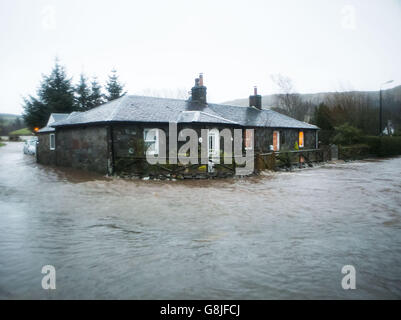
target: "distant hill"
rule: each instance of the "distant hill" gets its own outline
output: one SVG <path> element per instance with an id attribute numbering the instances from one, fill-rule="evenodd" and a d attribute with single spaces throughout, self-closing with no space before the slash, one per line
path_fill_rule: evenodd
<path id="1" fill-rule="evenodd" d="M 314 104 L 318 105 L 318 104 L 323 102 L 330 95 L 337 94 L 337 92 L 321 92 L 319 93 L 300 94 L 304 101 L 309 101 Z M 392 96 L 395 101 L 401 102 L 401 85 L 390 89 L 383 90 L 383 98 Z M 266 108 L 270 108 L 276 105 L 277 94 L 270 95 L 266 95 L 262 96 L 262 107 Z M 354 93 L 366 94 L 375 104 L 379 105 L 379 91 L 349 91 Z M 249 106 L 249 97 L 245 98 L 241 98 L 229 101 L 223 102 L 224 104 L 240 106 Z"/>
<path id="2" fill-rule="evenodd" d="M 8 135 L 9 133 L 10 132 L 24 128 L 26 125 L 24 124 L 23 117 L 20 115 L 10 114 L 4 113 L 0 113 L 0 135 Z"/>
<path id="3" fill-rule="evenodd" d="M 23 129 L 15 130 L 13 131 L 8 133 L 8 135 L 12 136 L 10 135 L 25 136 L 32 135 L 32 132 L 27 128 L 21 128 Z"/>
<path id="4" fill-rule="evenodd" d="M 24 120 L 23 119 L 22 115 L 18 115 L 5 113 L 0 113 L 0 122 L 4 121 L 4 122 L 8 123 L 9 122 L 14 122 L 18 117 L 20 120 Z"/>

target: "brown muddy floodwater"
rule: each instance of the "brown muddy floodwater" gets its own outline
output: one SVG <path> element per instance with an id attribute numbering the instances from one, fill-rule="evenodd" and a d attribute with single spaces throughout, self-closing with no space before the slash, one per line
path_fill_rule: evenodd
<path id="1" fill-rule="evenodd" d="M 36 164 L 33 157 L 22 154 L 22 143 L 10 143 L 0 149 L 0 298 L 79 299 L 102 299 L 106 298 L 131 299 L 274 299 L 320 298 L 324 299 L 401 298 L 401 158 L 363 161 L 325 166 L 291 173 L 278 173 L 267 176 L 219 181 L 132 181 L 93 175 L 77 171 L 56 169 Z M 56 267 L 56 290 L 43 290 L 41 269 L 45 264 Z M 356 290 L 344 290 L 341 286 L 343 265 L 353 265 L 356 270 Z"/>

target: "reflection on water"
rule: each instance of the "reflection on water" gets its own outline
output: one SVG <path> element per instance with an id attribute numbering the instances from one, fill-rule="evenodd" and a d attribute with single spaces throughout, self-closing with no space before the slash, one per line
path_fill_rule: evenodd
<path id="1" fill-rule="evenodd" d="M 401 298 L 401 158 L 364 161 L 333 165 L 290 173 L 281 173 L 245 179 L 186 181 L 132 181 L 105 177 L 73 170 L 62 170 L 37 165 L 32 157 L 23 155 L 21 143 L 11 143 L 0 149 L 0 298 L 78 299 L 83 298 L 173 299 L 202 298 L 241 299 L 302 298 Z M 57 289 L 51 292 L 41 289 L 41 267 L 48 264 L 55 265 L 57 272 Z M 357 290 L 346 291 L 341 288 L 341 267 L 348 264 L 354 265 L 357 272 Z"/>

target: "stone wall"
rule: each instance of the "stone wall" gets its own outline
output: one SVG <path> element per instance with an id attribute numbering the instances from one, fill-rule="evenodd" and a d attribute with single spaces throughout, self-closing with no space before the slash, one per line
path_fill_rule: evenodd
<path id="1" fill-rule="evenodd" d="M 121 157 L 127 157 L 132 155 L 133 150 L 136 156 L 143 156 L 144 152 L 141 148 L 140 145 L 143 138 L 143 133 L 145 128 L 155 128 L 162 129 L 166 135 L 166 150 L 167 156 L 169 151 L 169 128 L 168 124 L 128 124 L 124 125 L 112 125 L 113 139 L 113 145 L 114 155 L 116 158 Z M 182 129 L 189 128 L 195 130 L 199 137 L 201 137 L 201 129 L 212 129 L 217 128 L 219 131 L 228 127 L 220 125 L 207 125 L 191 124 L 185 125 L 179 124 L 177 130 L 178 134 Z M 177 150 L 179 150 L 182 145 L 186 143 L 185 141 L 179 141 L 177 144 Z M 221 137 L 220 144 L 221 149 L 223 149 L 223 139 Z M 228 129 L 234 130 L 234 127 Z"/>
<path id="2" fill-rule="evenodd" d="M 108 162 L 109 157 L 108 150 L 108 131 L 106 126 L 91 126 L 89 127 L 82 127 L 60 128 L 56 130 L 56 165 L 77 168 L 100 173 L 108 173 Z"/>
<path id="3" fill-rule="evenodd" d="M 169 152 L 169 128 L 168 124 L 120 124 L 111 126 L 112 127 L 114 162 L 114 170 L 116 173 L 125 172 L 130 172 L 139 173 L 149 171 L 153 171 L 154 168 L 150 168 L 146 161 L 141 161 L 140 158 L 144 158 L 146 148 L 143 142 L 144 129 L 146 128 L 150 129 L 155 128 L 162 129 L 166 135 L 166 155 L 168 158 Z M 199 137 L 201 137 L 201 130 L 217 128 L 219 130 L 226 128 L 226 126 L 218 125 L 210 125 L 190 124 L 186 125 L 180 124 L 177 128 L 177 135 L 182 129 L 189 128 L 195 130 Z M 177 141 L 177 151 L 178 153 L 182 145 L 186 143 L 186 141 Z M 222 151 L 224 147 L 223 138 L 220 139 L 220 148 Z M 198 150 L 200 153 L 200 143 L 198 146 Z M 198 168 L 193 168 L 196 172 Z M 199 167 L 202 167 L 200 163 L 199 162 Z"/>
<path id="4" fill-rule="evenodd" d="M 168 147 L 169 135 L 168 124 L 120 124 L 112 126 L 113 146 L 114 156 L 115 172 L 128 171 L 134 171 L 139 172 L 142 170 L 147 170 L 146 164 L 137 158 L 144 157 L 143 132 L 144 128 L 158 128 L 163 130 L 166 135 L 166 155 L 168 158 Z M 270 152 L 270 147 L 273 143 L 273 131 L 276 129 L 266 128 L 255 128 L 254 135 L 255 153 L 266 153 Z M 294 150 L 295 142 L 298 142 L 299 129 L 277 129 L 280 133 L 280 150 Z M 201 129 L 211 129 L 216 128 L 220 130 L 227 128 L 227 125 L 180 124 L 177 129 L 179 131 L 185 128 L 190 128 L 195 130 L 200 138 L 201 136 Z M 304 136 L 304 149 L 315 149 L 316 145 L 316 130 L 303 130 Z M 220 145 L 220 151 L 224 150 L 223 138 L 221 136 Z M 177 151 L 186 142 L 178 142 Z M 233 136 L 233 130 L 241 127 L 233 126 L 230 128 Z"/>
<path id="5" fill-rule="evenodd" d="M 38 140 L 37 148 L 36 153 L 36 158 L 38 163 L 46 165 L 55 165 L 56 163 L 56 151 L 54 150 L 50 150 L 50 134 L 48 133 L 39 133 L 41 134 L 37 134 Z"/>
<path id="6" fill-rule="evenodd" d="M 144 158 L 144 150 L 143 133 L 145 128 L 158 128 L 164 131 L 167 139 L 166 154 L 168 156 L 169 129 L 167 124 L 156 124 L 129 123 L 125 124 L 104 125 L 80 127 L 58 128 L 56 132 L 56 152 L 49 149 L 49 134 L 38 134 L 39 139 L 38 152 L 38 162 L 44 164 L 54 164 L 60 166 L 71 167 L 105 174 L 114 172 L 118 173 L 122 171 L 131 170 L 138 172 L 143 171 L 149 166 L 145 161 L 141 161 L 136 158 Z M 255 128 L 254 140 L 255 144 L 255 153 L 268 153 L 273 142 L 273 128 Z M 298 140 L 299 129 L 278 129 L 280 133 L 280 150 L 294 150 L 294 143 Z M 202 129 L 216 129 L 221 130 L 228 127 L 224 125 L 190 124 L 180 124 L 177 129 L 178 133 L 185 128 L 190 128 L 195 130 L 200 138 Z M 314 149 L 316 141 L 316 130 L 304 130 L 304 149 Z M 220 151 L 225 150 L 222 136 L 220 142 Z M 186 142 L 177 142 L 177 151 Z M 233 135 L 233 130 L 240 127 L 234 125 L 229 128 Z"/>
<path id="7" fill-rule="evenodd" d="M 270 152 L 270 147 L 273 143 L 273 131 L 280 131 L 280 151 L 294 150 L 295 142 L 299 142 L 299 132 L 302 131 L 304 132 L 304 145 L 303 149 L 316 149 L 316 130 L 311 130 L 303 129 L 303 130 L 288 128 L 279 128 L 275 129 L 271 128 L 255 128 L 255 153 L 266 153 Z"/>

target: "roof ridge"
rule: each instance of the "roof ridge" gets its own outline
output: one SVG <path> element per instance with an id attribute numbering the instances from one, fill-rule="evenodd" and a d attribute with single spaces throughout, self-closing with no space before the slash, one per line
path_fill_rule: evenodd
<path id="1" fill-rule="evenodd" d="M 219 115 L 214 115 L 210 113 L 202 111 L 199 112 L 202 113 L 211 117 L 212 117 L 226 121 L 236 124 L 238 124 L 238 122 L 231 120 L 225 118 Z"/>
<path id="2" fill-rule="evenodd" d="M 120 108 L 123 101 L 126 100 L 127 96 L 128 95 L 123 95 L 122 97 L 115 99 L 114 102 L 116 102 L 115 100 L 120 100 L 115 108 L 112 112 L 110 117 L 109 120 L 110 121 L 112 121 L 118 112 Z M 113 100 L 111 101 L 110 102 L 114 101 Z"/>
<path id="3" fill-rule="evenodd" d="M 152 99 L 169 100 L 182 101 L 186 102 L 189 100 L 187 99 L 171 98 L 150 96 L 140 95 L 125 95 L 128 97 L 133 97 L 148 98 Z"/>

